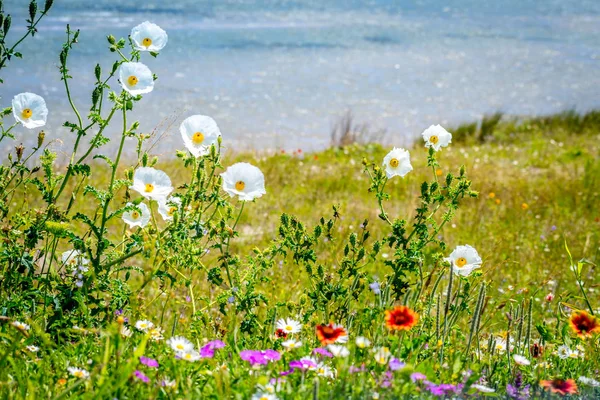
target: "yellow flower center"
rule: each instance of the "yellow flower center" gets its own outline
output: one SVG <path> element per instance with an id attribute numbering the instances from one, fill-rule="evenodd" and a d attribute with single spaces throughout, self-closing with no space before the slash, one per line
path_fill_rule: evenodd
<path id="1" fill-rule="evenodd" d="M 140 217 L 140 213 L 137 211 L 133 211 L 131 215 L 133 219 L 138 219 Z"/>
<path id="2" fill-rule="evenodd" d="M 237 181 L 235 185 L 236 190 L 240 191 L 244 190 L 245 186 L 245 182 L 241 181 Z M 287 330 L 287 327 L 286 328 Z"/>
<path id="3" fill-rule="evenodd" d="M 290 325 L 287 325 L 285 328 L 286 331 L 292 331 L 293 329 L 294 328 Z"/>
<path id="4" fill-rule="evenodd" d="M 429 141 L 433 144 L 434 144 L 438 143 L 439 139 L 440 138 L 436 135 L 432 135 L 431 137 L 430 135 Z"/>
<path id="5" fill-rule="evenodd" d="M 295 346 L 295 342 L 294 344 L 293 342 L 289 344 L 289 348 L 294 348 Z"/>
<path id="6" fill-rule="evenodd" d="M 84 375 L 85 374 L 81 371 L 75 371 L 73 375 L 78 378 L 82 378 Z"/>
<path id="7" fill-rule="evenodd" d="M 460 268 L 464 267 L 467 263 L 467 261 L 464 257 L 460 257 L 455 261 L 455 265 L 459 268 Z"/>
<path id="8" fill-rule="evenodd" d="M 136 76 L 132 75 L 133 76 L 129 76 L 128 80 L 128 84 L 131 86 L 135 86 L 138 82 L 138 78 Z"/>
<path id="9" fill-rule="evenodd" d="M 325 371 L 324 368 L 319 368 L 318 373 L 320 374 L 324 374 Z"/>
<path id="10" fill-rule="evenodd" d="M 177 209 L 176 207 L 171 207 L 170 209 L 169 207 L 168 214 L 170 216 L 172 216 Z"/>
<path id="11" fill-rule="evenodd" d="M 25 108 L 21 113 L 22 117 L 25 119 L 27 119 L 31 117 L 32 115 L 32 110 L 28 108 Z"/>
<path id="12" fill-rule="evenodd" d="M 142 44 L 146 47 L 148 47 L 152 45 L 152 39 L 148 38 L 144 38 L 142 42 Z"/>
<path id="13" fill-rule="evenodd" d="M 183 350 L 184 348 L 185 347 L 181 344 L 177 344 L 176 347 L 178 350 Z"/>
<path id="14" fill-rule="evenodd" d="M 150 183 L 147 183 L 145 186 L 145 192 L 149 193 L 153 192 L 154 189 L 154 185 Z"/>
<path id="15" fill-rule="evenodd" d="M 202 132 L 195 132 L 193 136 L 192 137 L 192 142 L 197 145 L 198 145 L 202 144 L 204 140 L 204 136 Z"/>
<path id="16" fill-rule="evenodd" d="M 398 167 L 399 163 L 399 160 L 395 158 L 392 158 L 389 163 L 389 165 L 393 168 L 394 168 Z"/>
<path id="17" fill-rule="evenodd" d="M 191 354 L 190 353 L 186 353 L 185 356 L 185 358 L 189 360 L 190 358 L 191 360 Z"/>

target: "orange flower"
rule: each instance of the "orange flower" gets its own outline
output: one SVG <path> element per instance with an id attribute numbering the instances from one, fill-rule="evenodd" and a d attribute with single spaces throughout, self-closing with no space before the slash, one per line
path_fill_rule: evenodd
<path id="1" fill-rule="evenodd" d="M 494 199 L 495 197 L 496 196 L 494 192 L 490 192 L 488 196 L 490 199 Z"/>
<path id="2" fill-rule="evenodd" d="M 527 203 L 522 203 L 521 207 L 523 210 L 527 210 L 529 207 Z"/>
<path id="3" fill-rule="evenodd" d="M 405 306 L 398 306 L 391 310 L 387 310 L 385 313 L 386 324 L 389 329 L 396 330 L 410 330 L 414 326 L 415 326 L 418 320 L 418 315 L 413 311 L 409 308 Z"/>
<path id="4" fill-rule="evenodd" d="M 545 388 L 550 390 L 551 392 L 559 394 L 562 396 L 569 394 L 577 394 L 577 385 L 573 379 L 561 380 L 563 379 L 555 379 L 553 380 L 544 380 L 540 381 L 540 385 Z"/>
<path id="5" fill-rule="evenodd" d="M 584 311 L 574 311 L 569 320 L 569 324 L 576 334 L 582 337 L 589 336 L 600 331 L 600 324 L 598 319 Z"/>
<path id="6" fill-rule="evenodd" d="M 442 176 L 443 172 L 441 169 L 436 169 L 436 176 Z"/>
<path id="7" fill-rule="evenodd" d="M 67 382 L 67 380 L 63 378 L 59 378 L 61 379 L 58 379 L 57 384 L 60 386 L 62 386 L 66 384 Z"/>
<path id="8" fill-rule="evenodd" d="M 346 330 L 342 326 L 331 323 L 328 325 L 318 325 L 316 328 L 316 333 L 318 338 L 323 345 L 332 344 L 339 342 L 343 342 L 347 341 L 348 336 Z"/>

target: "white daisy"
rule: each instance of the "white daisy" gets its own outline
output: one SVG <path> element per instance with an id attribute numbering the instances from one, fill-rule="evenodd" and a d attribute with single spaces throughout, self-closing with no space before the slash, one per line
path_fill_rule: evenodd
<path id="1" fill-rule="evenodd" d="M 151 215 L 148 207 L 143 203 L 138 204 L 140 205 L 135 206 L 136 208 L 130 211 L 124 212 L 122 216 L 123 221 L 128 224 L 130 228 L 138 226 L 143 228 L 149 223 Z M 133 206 L 135 205 L 132 203 L 127 203 L 126 207 Z"/>
<path id="2" fill-rule="evenodd" d="M 506 339 L 500 337 L 496 337 L 495 339 L 495 343 L 494 347 L 495 351 L 499 353 L 503 353 L 506 352 L 507 347 L 507 343 Z"/>
<path id="3" fill-rule="evenodd" d="M 194 350 L 194 346 L 189 340 L 184 337 L 178 336 L 177 336 L 169 339 L 168 339 L 166 343 L 175 351 L 180 352 L 190 352 Z"/>
<path id="4" fill-rule="evenodd" d="M 147 332 L 154 327 L 154 325 L 151 321 L 145 320 L 138 320 L 135 325 L 135 328 L 143 332 Z"/>
<path id="5" fill-rule="evenodd" d="M 147 333 L 152 341 L 159 341 L 163 339 L 164 339 L 163 333 L 163 329 L 159 327 L 156 327 L 149 329 Z"/>
<path id="6" fill-rule="evenodd" d="M 68 372 L 73 376 L 80 379 L 87 379 L 89 376 L 89 372 L 84 369 L 73 367 L 68 367 Z"/>
<path id="7" fill-rule="evenodd" d="M 389 348 L 385 347 L 374 348 L 374 357 L 376 362 L 383 365 L 387 364 L 391 356 L 391 352 L 390 352 Z"/>
<path id="8" fill-rule="evenodd" d="M 319 363 L 316 368 L 315 370 L 318 376 L 320 376 L 328 378 L 334 378 L 335 376 L 334 370 L 330 367 L 326 365 L 323 363 Z"/>
<path id="9" fill-rule="evenodd" d="M 278 400 L 278 398 L 275 394 L 260 392 L 253 394 L 252 398 L 250 399 L 255 400 Z"/>
<path id="10" fill-rule="evenodd" d="M 62 253 L 61 258 L 63 264 L 68 266 L 73 269 L 79 266 L 85 266 L 89 264 L 89 259 L 83 257 L 83 253 L 77 250 L 70 250 Z"/>
<path id="11" fill-rule="evenodd" d="M 287 334 L 293 334 L 298 333 L 301 331 L 302 325 L 301 323 L 293 319 L 289 318 L 285 319 L 279 319 L 276 324 L 276 329 L 284 331 Z"/>
<path id="12" fill-rule="evenodd" d="M 484 385 L 478 384 L 474 384 L 470 387 L 473 388 L 483 393 L 491 393 L 495 392 L 495 389 L 488 387 Z"/>
<path id="13" fill-rule="evenodd" d="M 41 349 L 40 348 L 34 345 L 29 345 L 25 347 L 27 348 L 26 349 L 30 352 L 36 353 L 37 352 Z"/>
<path id="14" fill-rule="evenodd" d="M 189 350 L 191 351 L 181 351 L 176 352 L 176 357 L 186 361 L 193 362 L 197 361 L 201 359 L 201 356 L 199 352 L 194 350 Z"/>
<path id="15" fill-rule="evenodd" d="M 411 171 L 414 170 L 410 162 L 410 154 L 407 150 L 400 148 L 394 148 L 383 158 L 383 166 L 384 166 L 387 178 L 390 179 L 395 176 L 403 177 Z"/>
<path id="16" fill-rule="evenodd" d="M 435 151 L 439 151 L 442 147 L 446 147 L 451 143 L 452 135 L 445 129 L 439 125 L 432 125 L 425 130 L 422 134 L 426 147 L 432 147 Z"/>
<path id="17" fill-rule="evenodd" d="M 120 332 L 120 333 L 123 338 L 127 338 L 131 337 L 133 333 L 132 333 L 131 329 L 125 326 L 122 326 Z"/>
<path id="18" fill-rule="evenodd" d="M 169 221 L 173 220 L 173 216 L 176 211 L 178 211 L 182 203 L 181 198 L 173 196 L 171 196 L 164 201 L 159 202 L 158 212 L 162 216 L 164 220 Z"/>
<path id="19" fill-rule="evenodd" d="M 32 129 L 44 126 L 46 123 L 48 112 L 45 101 L 41 96 L 32 93 L 24 92 L 26 93 L 21 93 L 15 96 L 12 101 L 12 109 L 15 119 L 28 129 Z"/>
<path id="20" fill-rule="evenodd" d="M 237 163 L 229 167 L 225 172 L 221 174 L 223 181 L 223 188 L 232 198 L 236 195 L 243 201 L 250 201 L 263 195 L 266 194 L 264 180 L 264 176 L 260 169 L 250 164 L 242 162 L 243 163 Z"/>
<path id="21" fill-rule="evenodd" d="M 133 185 L 129 188 L 135 190 L 148 199 L 153 199 L 160 202 L 165 200 L 172 191 L 173 189 L 170 178 L 168 176 L 165 172 L 149 167 L 141 167 L 135 170 L 133 180 Z"/>
<path id="22" fill-rule="evenodd" d="M 370 340 L 364 337 L 360 336 L 356 338 L 356 346 L 359 348 L 363 349 L 369 347 L 371 344 Z"/>
<path id="23" fill-rule="evenodd" d="M 457 246 L 453 252 L 445 260 L 451 263 L 455 275 L 466 276 L 470 275 L 473 270 L 481 266 L 482 260 L 475 249 L 469 245 L 462 246 Z"/>
<path id="24" fill-rule="evenodd" d="M 142 51 L 158 52 L 164 48 L 168 40 L 168 35 L 164 30 L 157 25 L 148 21 L 146 21 L 133 28 L 130 35 L 136 49 Z"/>
<path id="25" fill-rule="evenodd" d="M 216 142 L 221 133 L 214 119 L 210 117 L 202 115 L 194 115 L 185 119 L 180 126 L 180 132 L 185 145 L 192 155 L 196 157 L 200 157 L 208 154 L 211 145 Z"/>
<path id="26" fill-rule="evenodd" d="M 13 321 L 12 324 L 14 327 L 23 331 L 27 331 L 30 330 L 30 326 L 29 325 L 19 321 Z"/>
<path id="27" fill-rule="evenodd" d="M 580 382 L 585 385 L 593 387 L 598 387 L 600 386 L 600 382 L 592 378 L 582 376 L 578 378 L 579 382 Z"/>
<path id="28" fill-rule="evenodd" d="M 348 356 L 349 356 L 350 352 L 345 346 L 339 345 L 328 345 L 327 348 L 335 357 L 339 357 L 344 358 Z"/>
<path id="29" fill-rule="evenodd" d="M 119 79 L 123 89 L 130 93 L 132 95 L 138 95 L 148 93 L 152 91 L 154 86 L 154 78 L 152 73 L 146 65 L 136 62 L 124 62 L 119 69 Z"/>
<path id="30" fill-rule="evenodd" d="M 281 343 L 283 347 L 289 350 L 291 350 L 300 347 L 302 344 L 302 342 L 291 339 Z"/>
<path id="31" fill-rule="evenodd" d="M 531 364 L 531 363 L 526 357 L 522 355 L 515 354 L 514 353 L 513 358 L 516 364 L 524 366 L 527 366 Z"/>
<path id="32" fill-rule="evenodd" d="M 566 359 L 569 358 L 572 351 L 569 347 L 565 345 L 562 345 L 558 347 L 557 352 L 558 357 L 562 359 Z"/>

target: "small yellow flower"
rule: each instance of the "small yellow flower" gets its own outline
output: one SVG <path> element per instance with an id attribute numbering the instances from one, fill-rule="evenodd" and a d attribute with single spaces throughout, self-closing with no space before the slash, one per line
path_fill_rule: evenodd
<path id="1" fill-rule="evenodd" d="M 521 207 L 523 210 L 527 210 L 529 207 L 527 203 L 522 203 Z"/>
<path id="2" fill-rule="evenodd" d="M 501 202 L 501 200 L 500 199 L 496 199 L 495 202 L 498 206 Z"/>
<path id="3" fill-rule="evenodd" d="M 490 199 L 494 199 L 496 196 L 497 195 L 493 192 L 490 192 L 488 196 Z"/>
<path id="4" fill-rule="evenodd" d="M 443 172 L 442 169 L 436 169 L 436 176 L 442 176 Z"/>

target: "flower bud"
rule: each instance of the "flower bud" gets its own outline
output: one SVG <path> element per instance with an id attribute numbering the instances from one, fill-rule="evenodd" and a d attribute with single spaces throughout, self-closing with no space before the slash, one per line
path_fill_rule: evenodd
<path id="1" fill-rule="evenodd" d="M 45 132 L 43 130 L 41 131 L 40 131 L 38 135 L 37 146 L 39 148 L 41 147 L 44 141 L 45 136 Z"/>
<path id="2" fill-rule="evenodd" d="M 17 160 L 20 161 L 22 157 L 24 151 L 24 147 L 21 143 L 20 145 L 15 147 L 17 156 Z"/>
<path id="3" fill-rule="evenodd" d="M 114 36 L 113 35 L 109 35 L 108 37 L 107 35 L 107 41 L 110 43 L 108 44 L 114 45 L 116 42 L 116 40 Z"/>

